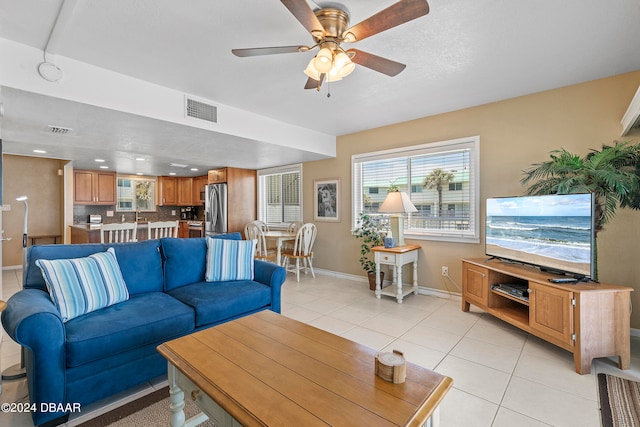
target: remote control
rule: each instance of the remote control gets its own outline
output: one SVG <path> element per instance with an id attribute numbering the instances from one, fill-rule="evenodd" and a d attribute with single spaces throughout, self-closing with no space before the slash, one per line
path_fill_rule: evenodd
<path id="1" fill-rule="evenodd" d="M 573 283 L 578 282 L 578 280 L 574 278 L 550 278 L 549 281 L 553 283 Z"/>

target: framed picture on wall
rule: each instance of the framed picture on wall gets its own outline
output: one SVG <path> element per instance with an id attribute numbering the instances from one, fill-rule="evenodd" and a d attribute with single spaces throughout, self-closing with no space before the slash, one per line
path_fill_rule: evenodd
<path id="1" fill-rule="evenodd" d="M 340 181 L 339 177 L 334 179 L 318 180 L 314 180 L 314 221 L 323 221 L 340 222 Z"/>

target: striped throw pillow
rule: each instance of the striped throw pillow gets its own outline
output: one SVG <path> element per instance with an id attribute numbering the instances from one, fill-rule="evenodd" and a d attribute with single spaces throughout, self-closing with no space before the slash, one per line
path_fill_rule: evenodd
<path id="1" fill-rule="evenodd" d="M 241 280 L 254 280 L 254 263 L 255 241 L 249 240 L 235 240 L 207 238 L 207 251 L 205 281 L 209 282 Z"/>
<path id="2" fill-rule="evenodd" d="M 60 312 L 64 323 L 79 316 L 129 299 L 129 293 L 123 277 L 113 248 L 109 248 L 106 252 L 96 253 L 84 258 L 50 260 L 40 259 L 35 262 L 41 270 L 52 300 Z"/>

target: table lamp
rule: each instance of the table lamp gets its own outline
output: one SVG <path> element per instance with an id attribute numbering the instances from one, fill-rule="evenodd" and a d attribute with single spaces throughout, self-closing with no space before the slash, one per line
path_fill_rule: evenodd
<path id="1" fill-rule="evenodd" d="M 380 213 L 390 213 L 390 225 L 392 235 L 396 237 L 398 246 L 404 246 L 404 213 L 413 213 L 418 211 L 411 201 L 409 197 L 405 192 L 395 191 L 391 191 L 387 195 L 379 210 Z"/>

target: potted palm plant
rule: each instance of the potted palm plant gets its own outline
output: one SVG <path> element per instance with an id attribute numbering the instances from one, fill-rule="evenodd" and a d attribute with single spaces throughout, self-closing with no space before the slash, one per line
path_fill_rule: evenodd
<path id="1" fill-rule="evenodd" d="M 527 194 L 533 195 L 581 193 L 593 193 L 595 198 L 594 261 L 594 280 L 598 280 L 597 265 L 597 235 L 614 216 L 618 206 L 622 208 L 629 207 L 636 210 L 640 209 L 640 144 L 631 144 L 627 142 L 615 142 L 614 146 L 603 145 L 601 150 L 593 150 L 583 157 L 571 153 L 564 149 L 555 150 L 550 153 L 550 160 L 532 165 L 530 169 L 524 172 L 525 176 L 520 182 L 524 185 L 528 185 Z"/>
<path id="2" fill-rule="evenodd" d="M 372 215 L 365 213 L 360 213 L 357 223 L 357 227 L 353 233 L 355 237 L 361 240 L 359 261 L 363 270 L 367 273 L 371 290 L 375 290 L 376 286 L 376 265 L 371 254 L 371 248 L 375 246 L 383 246 L 383 239 L 386 234 L 386 228 L 382 217 Z M 380 271 L 380 278 L 382 284 L 384 272 Z"/>

